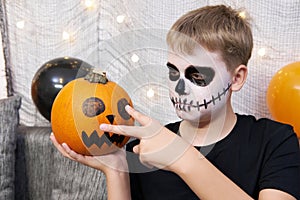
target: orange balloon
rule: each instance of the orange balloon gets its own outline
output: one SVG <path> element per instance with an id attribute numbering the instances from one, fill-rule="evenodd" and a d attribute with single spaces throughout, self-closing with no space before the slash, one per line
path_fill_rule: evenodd
<path id="1" fill-rule="evenodd" d="M 298 138 L 300 138 L 300 62 L 295 62 L 285 66 L 278 71 L 273 77 L 270 82 L 267 91 L 267 104 L 270 112 L 273 118 L 277 121 L 289 124 L 293 126 Z"/>

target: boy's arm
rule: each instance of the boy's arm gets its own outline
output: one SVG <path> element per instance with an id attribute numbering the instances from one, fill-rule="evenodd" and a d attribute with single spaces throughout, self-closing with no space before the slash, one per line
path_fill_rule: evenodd
<path id="1" fill-rule="evenodd" d="M 130 188 L 129 175 L 127 172 L 113 171 L 114 172 L 107 173 L 106 176 L 107 190 L 108 196 L 108 200 L 121 200 L 119 199 L 125 200 L 129 200 L 131 199 L 130 194 Z"/>
<path id="2" fill-rule="evenodd" d="M 222 173 L 214 166 L 198 151 L 194 148 L 190 147 L 177 161 L 170 166 L 170 169 L 181 177 L 198 196 L 204 199 L 221 199 L 225 200 L 240 199 L 253 199 L 247 194 L 233 182 Z M 265 189 L 260 192 L 259 196 L 259 200 L 295 200 L 295 198 L 289 194 L 285 192 L 279 190 L 271 189 Z"/>
<path id="3" fill-rule="evenodd" d="M 170 170 L 178 174 L 189 186 L 195 193 L 199 197 L 203 199 L 221 199 L 225 200 L 240 199 L 253 199 L 249 196 L 245 192 L 229 179 L 207 160 L 201 153 L 191 146 L 186 151 L 178 160 L 169 167 Z"/>

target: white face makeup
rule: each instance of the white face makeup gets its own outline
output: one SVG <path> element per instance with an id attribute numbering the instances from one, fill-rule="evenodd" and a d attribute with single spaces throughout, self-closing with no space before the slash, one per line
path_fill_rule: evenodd
<path id="1" fill-rule="evenodd" d="M 193 122 L 199 122 L 199 120 L 206 120 L 226 106 L 227 101 L 230 93 L 231 81 L 231 74 L 227 70 L 225 63 L 218 57 L 218 54 L 205 51 L 201 48 L 197 47 L 192 55 L 181 55 L 169 53 L 167 66 L 169 69 L 169 92 L 170 98 L 176 110 L 177 115 L 181 118 Z"/>

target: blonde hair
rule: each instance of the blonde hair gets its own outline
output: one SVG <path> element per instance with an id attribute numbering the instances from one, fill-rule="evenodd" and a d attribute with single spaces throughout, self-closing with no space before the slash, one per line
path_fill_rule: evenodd
<path id="1" fill-rule="evenodd" d="M 240 16 L 238 11 L 223 5 L 219 5 L 215 6 L 208 6 L 191 11 L 179 18 L 172 26 L 167 35 L 167 43 L 172 50 L 182 53 L 191 54 L 197 45 L 200 45 L 207 50 L 211 52 L 216 52 L 220 54 L 229 71 L 233 71 L 237 67 L 242 64 L 247 65 L 248 61 L 251 56 L 253 45 L 253 40 L 250 25 L 248 21 Z"/>

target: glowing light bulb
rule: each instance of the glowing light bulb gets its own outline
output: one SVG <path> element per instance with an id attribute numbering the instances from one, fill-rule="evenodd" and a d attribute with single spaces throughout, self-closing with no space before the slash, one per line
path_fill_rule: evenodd
<path id="1" fill-rule="evenodd" d="M 240 13 L 239 11 L 239 17 L 241 17 L 243 19 L 247 18 L 246 17 L 246 12 L 245 11 L 241 11 Z"/>
<path id="2" fill-rule="evenodd" d="M 134 53 L 131 57 L 132 62 L 136 63 L 137 62 L 139 61 L 139 56 L 135 54 Z"/>
<path id="3" fill-rule="evenodd" d="M 16 23 L 17 28 L 22 29 L 23 29 L 25 25 L 25 21 L 23 20 L 19 21 Z"/>
<path id="4" fill-rule="evenodd" d="M 119 15 L 119 17 L 118 15 L 116 19 L 118 23 L 123 23 L 125 19 L 125 15 Z"/>
<path id="5" fill-rule="evenodd" d="M 85 6 L 88 8 L 92 8 L 94 5 L 94 0 L 85 0 Z"/>
<path id="6" fill-rule="evenodd" d="M 153 97 L 155 93 L 153 89 L 151 87 L 147 92 L 147 97 L 152 98 Z"/>
<path id="7" fill-rule="evenodd" d="M 260 48 L 257 53 L 258 53 L 258 55 L 262 57 L 266 55 L 266 49 L 264 48 Z"/>
<path id="8" fill-rule="evenodd" d="M 63 32 L 62 36 L 63 40 L 69 40 L 70 38 L 70 34 L 68 32 L 64 31 Z"/>

